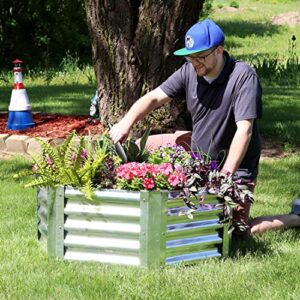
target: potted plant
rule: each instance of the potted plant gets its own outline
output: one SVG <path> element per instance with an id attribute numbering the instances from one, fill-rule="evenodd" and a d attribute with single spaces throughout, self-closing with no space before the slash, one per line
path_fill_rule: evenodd
<path id="1" fill-rule="evenodd" d="M 231 208 L 234 204 L 237 189 L 232 181 L 219 174 L 216 163 L 203 154 L 188 152 L 178 145 L 163 146 L 146 156 L 148 162 L 131 162 L 124 164 L 116 156 L 110 140 L 105 134 L 95 139 L 88 137 L 78 137 L 73 132 L 60 147 L 51 147 L 46 141 L 38 140 L 42 148 L 42 155 L 33 157 L 33 171 L 35 178 L 26 186 L 38 186 L 37 200 L 38 214 L 38 229 L 39 239 L 46 242 L 49 256 L 72 260 L 95 261 L 152 267 L 158 267 L 175 263 L 194 263 L 205 257 L 226 256 L 229 250 Z"/>

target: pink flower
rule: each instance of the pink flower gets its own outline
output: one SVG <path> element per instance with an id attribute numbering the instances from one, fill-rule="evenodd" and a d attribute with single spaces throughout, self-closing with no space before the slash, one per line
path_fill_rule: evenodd
<path id="1" fill-rule="evenodd" d="M 126 164 L 120 165 L 116 170 L 118 177 L 126 180 L 132 184 L 132 179 L 141 179 L 142 185 L 145 189 L 150 190 L 155 189 L 156 185 L 156 178 L 161 178 L 157 180 L 167 180 L 170 185 L 177 188 L 182 188 L 186 179 L 185 175 L 181 171 L 178 166 L 175 171 L 171 163 L 164 163 L 160 165 L 153 164 L 149 163 L 143 163 L 131 162 Z"/>
<path id="2" fill-rule="evenodd" d="M 180 183 L 180 179 L 178 175 L 172 174 L 168 177 L 168 181 L 170 184 L 171 185 L 174 187 L 175 187 Z"/>
<path id="3" fill-rule="evenodd" d="M 53 162 L 48 154 L 46 157 L 46 161 L 48 165 L 52 165 L 53 163 Z"/>
<path id="4" fill-rule="evenodd" d="M 163 175 L 167 176 L 173 172 L 173 168 L 171 163 L 162 163 L 159 167 L 159 169 L 162 173 Z"/>
<path id="5" fill-rule="evenodd" d="M 76 154 L 74 151 L 71 156 L 71 160 L 73 163 L 76 159 Z"/>
<path id="6" fill-rule="evenodd" d="M 168 182 L 174 187 L 176 187 L 180 185 L 182 186 L 186 181 L 187 180 L 185 175 L 182 173 L 178 171 L 175 172 L 168 177 Z"/>
<path id="7" fill-rule="evenodd" d="M 143 186 L 146 190 L 150 190 L 154 188 L 155 187 L 155 183 L 153 179 L 154 178 L 145 178 L 143 181 L 142 186 L 143 184 Z"/>

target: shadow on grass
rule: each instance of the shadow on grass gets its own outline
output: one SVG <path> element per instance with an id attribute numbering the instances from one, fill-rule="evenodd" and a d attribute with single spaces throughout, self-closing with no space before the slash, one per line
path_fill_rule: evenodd
<path id="1" fill-rule="evenodd" d="M 267 254 L 271 254 L 273 251 L 268 243 L 265 242 L 256 237 L 250 236 L 246 238 L 244 238 L 233 236 L 232 241 L 230 253 L 229 257 L 233 259 L 236 259 L 241 256 L 245 256 L 250 254 L 252 256 L 263 256 Z"/>
<path id="2" fill-rule="evenodd" d="M 221 20 L 217 22 L 219 23 L 218 24 L 222 29 L 227 37 L 235 37 L 244 38 L 252 35 L 261 37 L 266 36 L 271 36 L 275 34 L 277 34 L 281 31 L 281 27 L 277 25 L 274 25 L 269 22 L 270 23 L 262 23 L 250 21 L 228 20 Z"/>
<path id="3" fill-rule="evenodd" d="M 269 22 L 261 23 L 259 22 L 235 20 L 221 20 L 217 22 L 225 33 L 225 45 L 227 49 L 233 49 L 238 48 L 243 46 L 243 40 L 238 41 L 234 38 L 239 38 L 243 39 L 249 37 L 257 38 L 258 37 L 269 37 L 279 33 L 282 31 L 281 26 L 277 25 L 274 25 Z M 238 55 L 236 58 L 240 60 L 251 62 L 255 56 L 251 55 Z M 264 57 L 270 53 L 260 53 L 258 57 Z M 253 53 L 257 52 L 253 48 Z"/>
<path id="4" fill-rule="evenodd" d="M 300 113 L 300 89 L 295 87 L 296 88 L 264 88 L 263 102 L 264 106 L 264 114 L 262 120 L 259 122 L 262 134 L 272 138 L 276 141 L 283 143 L 291 143 L 297 146 L 300 145 L 300 135 L 299 137 L 300 127 L 299 117 Z"/>

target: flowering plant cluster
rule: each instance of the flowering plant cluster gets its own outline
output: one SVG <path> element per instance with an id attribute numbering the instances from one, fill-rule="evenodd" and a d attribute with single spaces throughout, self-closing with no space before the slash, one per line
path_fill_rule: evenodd
<path id="1" fill-rule="evenodd" d="M 117 176 L 117 187 L 121 189 L 138 190 L 146 189 L 147 190 L 168 190 L 181 189 L 185 186 L 186 182 L 186 177 L 179 166 L 174 168 L 171 163 L 154 164 L 152 163 L 140 163 L 133 162 L 122 165 L 119 165 L 116 170 Z"/>
<path id="2" fill-rule="evenodd" d="M 59 146 L 53 146 L 43 140 L 37 139 L 42 149 L 42 155 L 31 155 L 34 162 L 30 175 L 34 175 L 33 180 L 26 186 L 48 186 L 69 185 L 80 189 L 88 199 L 92 199 L 93 193 L 96 188 L 115 188 L 129 190 L 162 190 L 179 191 L 181 197 L 192 210 L 197 208 L 203 201 L 206 193 L 215 193 L 222 201 L 226 218 L 232 218 L 232 208 L 238 204 L 254 201 L 252 192 L 248 189 L 243 188 L 229 176 L 220 173 L 217 162 L 213 160 L 205 153 L 187 151 L 181 146 L 167 144 L 146 155 L 144 150 L 132 151 L 139 154 L 131 157 L 146 157 L 148 161 L 121 164 L 121 159 L 117 157 L 115 149 L 109 137 L 104 134 L 94 140 L 90 137 L 81 137 L 73 133 L 68 136 L 63 144 Z M 146 136 L 141 146 L 143 150 L 146 142 Z M 18 174 L 19 177 L 29 174 Z"/>
<path id="3" fill-rule="evenodd" d="M 175 145 L 168 144 L 164 146 L 161 146 L 152 152 L 149 156 L 148 161 L 152 163 L 159 164 L 164 162 L 173 164 L 177 164 L 190 157 L 190 155 L 188 151 L 186 151 L 184 147 L 180 145 L 174 144 Z"/>
<path id="4" fill-rule="evenodd" d="M 174 145 L 169 144 L 165 146 L 161 146 L 152 153 L 151 153 L 149 157 L 149 161 L 157 164 L 164 163 L 168 163 L 172 165 L 174 169 L 179 167 L 187 179 L 183 188 L 187 197 L 191 194 L 195 195 L 202 191 L 207 191 L 207 189 L 211 188 L 216 185 L 218 166 L 216 161 L 211 160 L 208 155 L 196 152 L 186 151 L 182 146 L 174 144 Z"/>
<path id="5" fill-rule="evenodd" d="M 41 146 L 42 151 L 41 155 L 32 154 L 33 165 L 32 170 L 28 173 L 34 176 L 33 180 L 25 186 L 50 186 L 54 187 L 60 185 L 67 185 L 77 187 L 84 193 L 88 199 L 92 199 L 93 192 L 95 188 L 111 187 L 115 182 L 115 165 L 113 159 L 109 157 L 110 149 L 110 144 L 108 138 L 104 134 L 98 141 L 94 142 L 90 136 L 86 137 L 78 136 L 74 132 L 67 137 L 62 145 L 54 147 L 44 140 L 36 139 Z M 16 177 L 24 176 L 29 174 L 19 174 Z"/>
<path id="6" fill-rule="evenodd" d="M 210 159 L 209 155 L 204 153 L 187 151 L 181 146 L 168 144 L 168 145 L 160 147 L 150 154 L 149 161 L 157 164 L 166 163 L 171 164 L 174 169 L 178 169 L 185 175 L 185 181 L 180 195 L 190 209 L 188 212 L 188 218 L 193 216 L 189 213 L 198 209 L 199 205 L 202 206 L 207 193 L 214 194 L 220 199 L 220 204 L 217 205 L 223 207 L 224 214 L 223 216 L 225 221 L 229 219 L 233 220 L 233 208 L 245 202 L 253 202 L 254 198 L 252 192 L 248 189 L 243 187 L 233 180 L 232 176 L 228 176 L 219 172 L 219 167 L 216 161 Z M 247 230 L 246 225 L 242 223 L 238 223 L 234 221 L 232 226 L 239 228 L 240 231 Z"/>

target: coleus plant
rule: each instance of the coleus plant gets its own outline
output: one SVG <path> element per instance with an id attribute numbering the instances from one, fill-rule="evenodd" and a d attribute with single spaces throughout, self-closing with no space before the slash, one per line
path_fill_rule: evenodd
<path id="1" fill-rule="evenodd" d="M 153 163 L 171 163 L 173 167 L 184 173 L 186 180 L 184 186 L 180 195 L 184 200 L 186 204 L 190 209 L 187 216 L 192 217 L 191 212 L 197 210 L 198 206 L 203 204 L 206 193 L 216 194 L 219 199 L 221 204 L 217 205 L 223 207 L 224 215 L 224 221 L 233 220 L 233 209 L 238 205 L 242 205 L 246 202 L 254 203 L 254 197 L 252 192 L 247 185 L 242 185 L 238 182 L 234 181 L 232 177 L 219 172 L 219 167 L 216 161 L 210 159 L 209 155 L 199 152 L 187 152 L 182 146 L 169 144 L 169 145 L 158 147 L 149 157 L 149 161 Z M 241 223 L 232 224 L 241 231 L 247 230 L 247 224 Z"/>

